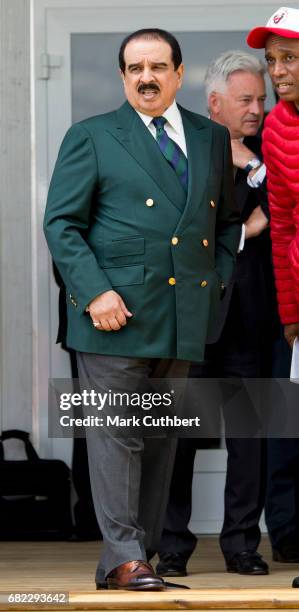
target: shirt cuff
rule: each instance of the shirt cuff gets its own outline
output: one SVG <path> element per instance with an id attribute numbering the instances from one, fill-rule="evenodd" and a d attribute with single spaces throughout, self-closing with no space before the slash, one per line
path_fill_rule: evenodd
<path id="1" fill-rule="evenodd" d="M 245 224 L 242 224 L 241 235 L 238 249 L 238 253 L 241 253 L 239 252 L 243 251 L 245 242 Z"/>
<path id="2" fill-rule="evenodd" d="M 264 163 L 258 168 L 258 169 L 252 177 L 247 176 L 247 182 L 249 186 L 253 188 L 257 188 L 261 185 L 265 178 L 266 174 L 266 167 Z"/>

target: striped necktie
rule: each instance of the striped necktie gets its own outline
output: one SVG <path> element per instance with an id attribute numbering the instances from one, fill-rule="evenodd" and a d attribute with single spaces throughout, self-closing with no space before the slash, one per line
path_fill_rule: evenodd
<path id="1" fill-rule="evenodd" d="M 160 149 L 166 159 L 173 168 L 178 176 L 179 180 L 185 191 L 187 194 L 188 188 L 188 162 L 184 153 L 176 142 L 169 137 L 164 127 L 167 120 L 164 116 L 154 117 L 152 121 L 156 128 L 156 139 Z"/>

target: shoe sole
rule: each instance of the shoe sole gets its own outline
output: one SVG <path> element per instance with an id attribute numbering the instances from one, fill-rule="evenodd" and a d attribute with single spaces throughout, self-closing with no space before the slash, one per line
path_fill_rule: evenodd
<path id="1" fill-rule="evenodd" d="M 166 589 L 167 588 L 163 585 L 160 586 L 156 585 L 151 585 L 149 584 L 145 586 L 146 585 L 136 586 L 120 586 L 112 584 L 108 584 L 108 589 L 111 590 L 120 590 L 141 591 L 161 591 Z"/>
<path id="2" fill-rule="evenodd" d="M 255 576 L 260 575 L 268 575 L 270 571 L 266 570 L 260 570 L 248 572 L 237 570 L 239 569 L 227 568 L 227 572 L 230 573 L 237 573 L 241 575 Z"/>
<path id="3" fill-rule="evenodd" d="M 174 571 L 170 571 L 160 572 L 156 571 L 156 573 L 158 576 L 171 577 L 185 577 L 187 576 L 187 572 L 185 571 L 178 571 L 172 570 Z"/>

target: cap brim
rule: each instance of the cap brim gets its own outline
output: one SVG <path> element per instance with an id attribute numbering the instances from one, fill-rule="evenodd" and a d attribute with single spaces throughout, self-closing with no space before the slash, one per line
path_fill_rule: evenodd
<path id="1" fill-rule="evenodd" d="M 291 38 L 299 38 L 299 33 L 292 30 L 278 28 L 264 27 L 257 27 L 250 31 L 247 37 L 247 44 L 252 48 L 264 48 L 266 41 L 267 37 L 272 33 L 282 37 Z"/>

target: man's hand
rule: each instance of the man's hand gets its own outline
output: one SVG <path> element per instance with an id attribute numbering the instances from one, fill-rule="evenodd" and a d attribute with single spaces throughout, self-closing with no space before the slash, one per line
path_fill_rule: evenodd
<path id="1" fill-rule="evenodd" d="M 98 296 L 90 303 L 86 310 L 91 316 L 94 326 L 101 331 L 116 331 L 127 324 L 127 319 L 134 315 L 127 309 L 125 304 L 119 294 L 113 290 L 109 290 Z"/>
<path id="2" fill-rule="evenodd" d="M 256 157 L 256 154 L 254 153 L 239 140 L 237 139 L 231 139 L 232 155 L 233 161 L 233 165 L 238 168 L 244 169 L 251 160 Z"/>
<path id="3" fill-rule="evenodd" d="M 253 211 L 245 223 L 245 239 L 256 237 L 264 231 L 268 225 L 268 220 L 261 207 L 262 206 L 257 206 Z"/>
<path id="4" fill-rule="evenodd" d="M 292 347 L 296 337 L 299 336 L 299 323 L 294 323 L 292 324 L 288 324 L 284 326 L 284 334 L 285 338 L 292 349 Z"/>

